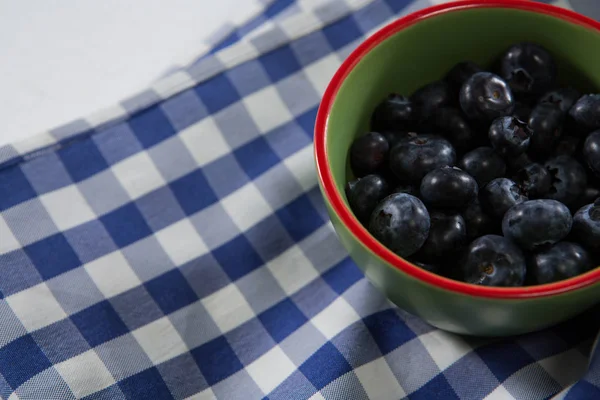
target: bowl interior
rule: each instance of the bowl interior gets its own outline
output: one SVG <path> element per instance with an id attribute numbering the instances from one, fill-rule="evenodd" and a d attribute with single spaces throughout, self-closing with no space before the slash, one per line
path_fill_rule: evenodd
<path id="1" fill-rule="evenodd" d="M 326 151 L 334 181 L 348 207 L 343 188 L 348 179 L 353 178 L 349 165 L 347 154 L 353 139 L 369 130 L 369 119 L 375 105 L 391 92 L 409 95 L 421 86 L 442 77 L 458 61 L 471 60 L 485 67 L 490 67 L 500 54 L 513 43 L 521 41 L 536 42 L 546 47 L 556 58 L 559 68 L 559 76 L 562 83 L 571 85 L 586 93 L 596 91 L 600 86 L 600 35 L 597 31 L 551 16 L 524 10 L 496 7 L 454 10 L 425 19 L 394 34 L 375 47 L 357 63 L 339 88 L 329 115 L 327 126 Z"/>

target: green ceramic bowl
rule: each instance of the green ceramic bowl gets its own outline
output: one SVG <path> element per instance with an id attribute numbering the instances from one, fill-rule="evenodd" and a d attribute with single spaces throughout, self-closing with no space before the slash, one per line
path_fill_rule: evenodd
<path id="1" fill-rule="evenodd" d="M 555 7 L 531 1 L 500 1 L 490 0 L 449 3 L 425 9 L 393 22 L 367 39 L 346 59 L 329 84 L 320 107 L 315 128 L 315 153 L 320 185 L 334 227 L 342 243 L 370 281 L 399 307 L 442 329 L 458 333 L 482 336 L 504 336 L 535 331 L 567 319 L 600 302 L 600 268 L 574 278 L 551 284 L 518 288 L 483 287 L 455 281 L 429 273 L 394 254 L 374 239 L 351 213 L 344 193 L 344 185 L 351 176 L 347 154 L 352 141 L 359 134 L 367 131 L 369 118 L 374 106 L 391 91 L 409 94 L 422 85 L 440 78 L 458 61 L 471 60 L 487 66 L 509 45 L 524 40 L 540 43 L 554 54 L 559 64 L 559 76 L 584 92 L 596 91 L 600 86 L 600 24 L 581 15 Z"/>

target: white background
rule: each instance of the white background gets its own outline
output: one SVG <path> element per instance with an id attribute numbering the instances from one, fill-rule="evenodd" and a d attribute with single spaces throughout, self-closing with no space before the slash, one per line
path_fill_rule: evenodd
<path id="1" fill-rule="evenodd" d="M 252 17 L 257 0 L 95 0 L 0 0 L 0 145 L 26 138 L 41 131 L 50 129 L 111 105 L 145 88 L 173 66 L 192 59 L 201 51 L 204 42 L 227 22 L 239 22 Z"/>

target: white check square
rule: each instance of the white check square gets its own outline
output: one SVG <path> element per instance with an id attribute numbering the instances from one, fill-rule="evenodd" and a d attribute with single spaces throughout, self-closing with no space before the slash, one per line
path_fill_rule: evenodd
<path id="1" fill-rule="evenodd" d="M 229 153 L 231 150 L 221 133 L 213 118 L 207 117 L 201 121 L 184 129 L 179 135 L 181 139 L 185 144 L 192 156 L 199 166 L 203 166 Z"/>
<path id="2" fill-rule="evenodd" d="M 282 350 L 278 345 L 260 357 L 245 369 L 264 393 L 269 393 L 282 383 L 288 377 L 296 370 L 295 365 Z"/>
<path id="3" fill-rule="evenodd" d="M 311 144 L 290 156 L 284 160 L 284 164 L 302 188 L 307 191 L 317 185 L 317 181 L 316 166 L 314 160 L 313 146 Z"/>
<path id="4" fill-rule="evenodd" d="M 354 371 L 367 395 L 369 399 L 378 400 L 386 400 L 392 398 L 402 398 L 407 395 L 399 384 L 397 379 L 389 367 L 383 356 L 369 363 L 362 365 Z"/>
<path id="5" fill-rule="evenodd" d="M 14 142 L 12 146 L 22 155 L 41 148 L 55 144 L 57 141 L 55 137 L 49 132 L 45 131 L 46 132 L 41 132 L 26 139 Z"/>
<path id="6" fill-rule="evenodd" d="M 115 380 L 93 349 L 55 365 L 56 369 L 72 391 L 76 398 L 82 398 L 112 385 L 115 384 Z"/>
<path id="7" fill-rule="evenodd" d="M 84 267 L 97 287 L 106 298 L 110 298 L 142 284 L 141 282 L 123 255 L 120 251 L 116 251 L 86 264 Z"/>
<path id="8" fill-rule="evenodd" d="M 20 248 L 21 246 L 18 241 L 13 234 L 8 225 L 0 213 L 0 254 L 4 254 L 16 249 Z"/>
<path id="9" fill-rule="evenodd" d="M 297 246 L 293 246 L 276 258 L 270 261 L 267 265 L 268 268 L 288 296 L 291 295 L 317 278 L 319 274 L 315 269 L 302 250 Z"/>
<path id="10" fill-rule="evenodd" d="M 170 321 L 166 316 L 162 318 L 144 326 L 134 331 L 133 335 L 155 366 L 163 362 L 178 356 L 189 350 L 177 331 Z"/>
<path id="11" fill-rule="evenodd" d="M 563 387 L 566 387 L 576 382 L 580 377 L 585 375 L 588 367 L 588 362 L 585 356 L 577 349 L 572 349 L 539 361 L 538 363 L 547 373 Z M 565 368 L 565 366 L 569 366 L 569 368 Z"/>
<path id="12" fill-rule="evenodd" d="M 249 183 L 232 193 L 222 200 L 221 204 L 238 228 L 242 231 L 246 231 L 260 221 L 273 213 L 272 209 L 261 193 L 253 183 Z"/>
<path id="13" fill-rule="evenodd" d="M 182 265 L 189 261 L 194 259 L 208 252 L 208 248 L 194 227 L 188 219 L 183 219 L 157 232 L 156 237 L 159 242 L 166 253 L 175 265 Z"/>
<path id="14" fill-rule="evenodd" d="M 186 71 L 178 71 L 173 73 L 172 73 L 156 82 L 152 85 L 152 90 L 158 94 L 161 98 L 165 99 L 173 95 L 178 93 L 184 89 L 193 86 L 194 82 Z M 200 49 L 196 49 L 196 51 L 200 51 Z"/>
<path id="15" fill-rule="evenodd" d="M 165 181 L 149 156 L 146 152 L 140 152 L 116 164 L 111 168 L 114 174 L 131 199 L 136 199 L 164 185 Z"/>
<path id="16" fill-rule="evenodd" d="M 67 315 L 45 283 L 41 283 L 28 289 L 21 291 L 6 298 L 6 301 L 26 329 L 31 332 L 51 324 L 67 317 Z"/>
<path id="17" fill-rule="evenodd" d="M 311 321 L 316 328 L 328 339 L 330 340 L 352 324 L 360 319 L 359 315 L 356 312 L 347 302 L 344 298 L 340 297 L 335 300 L 327 307 L 314 317 Z"/>
<path id="18" fill-rule="evenodd" d="M 214 400 L 217 398 L 211 388 L 208 388 L 201 392 L 186 398 L 186 399 L 183 400 Z"/>
<path id="19" fill-rule="evenodd" d="M 436 330 L 419 336 L 419 338 L 441 371 L 443 371 L 450 366 L 473 350 L 466 342 L 456 335 L 438 330 Z"/>
<path id="20" fill-rule="evenodd" d="M 265 133 L 275 128 L 288 122 L 294 118 L 277 91 L 274 86 L 269 86 L 244 98 L 243 102 L 249 113 L 252 117 L 260 132 Z"/>
<path id="21" fill-rule="evenodd" d="M 341 63 L 338 57 L 334 52 L 316 62 L 312 63 L 304 69 L 304 72 L 315 89 L 319 94 L 323 94 L 328 85 Z"/>
<path id="22" fill-rule="evenodd" d="M 202 303 L 223 334 L 241 325 L 255 316 L 250 306 L 238 288 L 233 283 L 210 295 L 201 300 Z"/>
<path id="23" fill-rule="evenodd" d="M 98 110 L 87 117 L 86 120 L 91 127 L 96 127 L 108 121 L 115 120 L 119 118 L 123 117 L 127 115 L 127 111 L 119 104 L 113 104 L 111 107 Z"/>
<path id="24" fill-rule="evenodd" d="M 515 399 L 506 389 L 503 385 L 499 385 L 499 386 L 484 398 L 484 400 L 515 400 Z"/>
<path id="25" fill-rule="evenodd" d="M 65 231 L 71 228 L 82 224 L 96 218 L 95 214 L 79 190 L 75 185 L 71 185 L 45 194 L 40 197 L 42 203 L 55 224 L 61 231 Z"/>

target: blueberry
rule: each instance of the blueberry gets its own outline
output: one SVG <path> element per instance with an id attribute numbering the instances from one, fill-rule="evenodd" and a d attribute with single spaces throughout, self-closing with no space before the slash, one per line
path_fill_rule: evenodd
<path id="1" fill-rule="evenodd" d="M 416 197 L 420 197 L 420 194 L 419 189 L 417 186 L 406 184 L 401 184 L 397 186 L 392 190 L 392 193 L 405 193 L 410 194 Z"/>
<path id="2" fill-rule="evenodd" d="M 573 277 L 581 274 L 595 267 L 588 252 L 578 244 L 564 241 L 557 243 L 551 247 L 540 251 L 533 255 L 528 265 L 529 270 L 529 274 L 533 277 L 536 284 L 545 284 L 555 282 Z"/>
<path id="3" fill-rule="evenodd" d="M 574 213 L 583 207 L 594 202 L 598 198 L 600 198 L 600 187 L 588 185 L 584 191 L 577 200 L 577 201 L 570 205 L 570 208 Z"/>
<path id="4" fill-rule="evenodd" d="M 371 132 L 354 140 L 350 149 L 350 164 L 355 175 L 358 177 L 364 176 L 375 172 L 383 166 L 386 162 L 389 149 L 389 145 L 384 136 L 376 132 Z"/>
<path id="5" fill-rule="evenodd" d="M 481 207 L 479 201 L 477 200 L 469 204 L 462 214 L 464 220 L 466 225 L 468 239 L 473 240 L 483 235 L 499 233 L 501 232 L 501 230 L 498 222 L 486 214 Z"/>
<path id="6" fill-rule="evenodd" d="M 387 166 L 383 166 L 385 167 L 381 169 L 375 174 L 381 176 L 383 179 L 388 185 L 389 189 L 396 187 L 400 184 L 400 182 L 393 172 L 388 169 Z M 390 194 L 393 192 L 391 191 L 388 193 Z"/>
<path id="7" fill-rule="evenodd" d="M 547 103 L 543 103 L 537 105 L 532 111 L 528 123 L 529 128 L 533 131 L 533 135 L 530 141 L 529 149 L 529 153 L 533 158 L 541 159 L 550 155 L 555 145 L 562 135 L 562 127 L 564 116 L 558 107 L 552 104 Z"/>
<path id="8" fill-rule="evenodd" d="M 511 157 L 516 156 L 525 152 L 529 145 L 532 132 L 525 122 L 511 116 L 506 116 L 497 118 L 491 123 L 488 134 L 490 142 L 497 153 L 504 157 Z"/>
<path id="9" fill-rule="evenodd" d="M 569 115 L 580 125 L 590 130 L 599 129 L 600 127 L 600 94 L 588 94 L 579 98 L 569 111 Z"/>
<path id="10" fill-rule="evenodd" d="M 456 167 L 445 166 L 434 170 L 428 173 L 423 179 L 420 186 L 421 197 L 428 206 L 438 209 L 462 209 L 477 196 L 478 190 L 478 186 L 474 178 L 467 173 Z"/>
<path id="11" fill-rule="evenodd" d="M 548 103 L 557 106 L 563 114 L 566 114 L 580 97 L 580 93 L 575 89 L 570 87 L 561 88 L 548 92 L 539 99 L 539 103 Z"/>
<path id="12" fill-rule="evenodd" d="M 430 227 L 430 219 L 428 211 L 422 202 L 417 198 L 411 195 L 403 193 L 397 193 L 388 196 L 377 205 L 371 216 L 368 229 L 371 234 L 385 246 L 395 253 L 402 257 L 407 257 L 417 252 L 425 242 L 429 233 Z"/>
<path id="13" fill-rule="evenodd" d="M 600 175 L 597 175 L 592 171 L 588 168 L 587 170 L 588 180 L 588 184 L 592 186 L 594 186 L 600 188 Z"/>
<path id="14" fill-rule="evenodd" d="M 600 178 L 600 130 L 596 130 L 588 135 L 584 143 L 583 148 L 583 152 L 584 158 L 587 164 L 592 171 Z"/>
<path id="15" fill-rule="evenodd" d="M 524 282 L 526 271 L 526 263 L 525 258 L 521 250 L 511 242 L 502 236 L 494 235 L 487 235 L 474 240 L 469 246 L 461 265 L 462 280 L 468 283 L 486 286 L 503 286 L 507 287 L 516 286 L 521 286 Z"/>
<path id="16" fill-rule="evenodd" d="M 480 72 L 473 75 L 465 82 L 460 91 L 460 104 L 463 111 L 469 118 L 477 120 L 492 120 L 500 116 L 511 115 L 514 109 L 514 100 L 512 92 L 507 83 L 498 76 L 488 72 Z"/>
<path id="17" fill-rule="evenodd" d="M 545 167 L 537 163 L 530 163 L 522 169 L 518 171 L 515 177 L 515 181 L 521 188 L 525 194 L 530 199 L 534 199 L 541 198 L 546 195 L 550 189 L 552 184 L 552 177 Z"/>
<path id="18" fill-rule="evenodd" d="M 467 80 L 474 74 L 479 72 L 483 72 L 483 70 L 480 66 L 475 63 L 471 61 L 464 61 L 456 64 L 449 70 L 446 76 L 446 80 L 447 80 L 457 92 Z"/>
<path id="19" fill-rule="evenodd" d="M 473 136 L 473 132 L 460 110 L 455 108 L 446 107 L 438 110 L 434 113 L 433 119 L 435 127 L 438 131 L 443 132 L 444 136 L 448 138 L 457 151 L 462 152 L 470 148 L 475 140 Z"/>
<path id="20" fill-rule="evenodd" d="M 532 112 L 532 108 L 528 105 L 527 104 L 520 101 L 516 101 L 515 103 L 514 110 L 512 114 L 514 117 L 522 121 L 528 121 L 531 113 Z"/>
<path id="21" fill-rule="evenodd" d="M 441 259 L 445 257 L 452 257 L 459 253 L 467 244 L 467 234 L 465 221 L 461 215 L 455 214 L 448 215 L 437 211 L 430 212 L 431 223 L 428 238 L 415 256 L 421 260 L 430 262 Z"/>
<path id="22" fill-rule="evenodd" d="M 564 155 L 571 156 L 575 156 L 579 150 L 581 141 L 580 138 L 572 136 L 563 136 L 556 145 L 554 152 L 554 156 Z"/>
<path id="23" fill-rule="evenodd" d="M 515 157 L 510 157 L 505 160 L 507 165 L 507 170 L 512 174 L 517 172 L 533 162 L 531 158 L 525 153 Z"/>
<path id="24" fill-rule="evenodd" d="M 389 158 L 389 166 L 399 179 L 407 183 L 419 184 L 422 178 L 429 172 L 435 169 L 448 165 L 453 166 L 456 160 L 456 154 L 454 149 L 448 141 L 438 136 L 425 134 L 427 135 L 417 135 L 401 142 L 392 149 Z"/>
<path id="25" fill-rule="evenodd" d="M 483 187 L 493 179 L 504 176 L 506 172 L 506 164 L 502 158 L 490 147 L 479 147 L 464 155 L 464 156 L 459 163 L 459 167 L 464 170 L 474 178 L 479 186 Z"/>
<path id="26" fill-rule="evenodd" d="M 502 230 L 505 237 L 513 241 L 525 250 L 536 250 L 546 246 L 554 244 L 560 241 L 568 235 L 571 229 L 572 223 L 572 217 L 568 208 L 562 203 L 558 201 L 549 199 L 539 199 L 524 202 L 516 205 L 509 209 L 504 216 L 502 223 Z"/>
<path id="27" fill-rule="evenodd" d="M 587 175 L 584 167 L 572 157 L 566 156 L 558 156 L 546 162 L 545 167 L 551 175 L 552 183 L 550 188 L 544 197 L 560 201 L 568 206 L 577 200 L 587 186 Z"/>
<path id="28" fill-rule="evenodd" d="M 486 213 L 491 216 L 497 218 L 502 218 L 507 211 L 512 207 L 516 205 L 527 201 L 528 199 L 525 195 L 520 187 L 513 181 L 507 178 L 496 178 L 490 182 L 483 188 L 479 191 L 479 199 L 481 206 Z"/>
<path id="29" fill-rule="evenodd" d="M 435 81 L 424 86 L 415 91 L 411 97 L 411 101 L 415 106 L 421 118 L 424 119 L 431 117 L 436 110 L 444 106 L 451 104 L 453 99 L 452 93 L 448 83 L 441 81 Z"/>
<path id="30" fill-rule="evenodd" d="M 411 263 L 425 270 L 436 274 L 440 274 L 440 269 L 438 265 L 437 264 L 425 263 L 420 261 L 412 260 L 411 259 Z"/>
<path id="31" fill-rule="evenodd" d="M 389 149 L 391 149 L 396 145 L 402 141 L 408 138 L 408 133 L 403 131 L 384 131 L 380 133 L 382 134 L 387 141 L 389 145 Z"/>
<path id="32" fill-rule="evenodd" d="M 360 222 L 367 223 L 373 210 L 379 202 L 389 194 L 389 188 L 387 183 L 381 176 L 372 174 L 347 183 L 345 189 L 345 191 L 350 207 Z"/>
<path id="33" fill-rule="evenodd" d="M 500 74 L 508 83 L 515 94 L 540 94 L 548 90 L 554 83 L 557 73 L 557 69 L 554 60 L 548 51 L 541 46 L 536 44 L 525 42 L 512 45 L 502 56 L 500 62 Z"/>
<path id="34" fill-rule="evenodd" d="M 579 243 L 585 246 L 589 249 L 594 252 L 600 251 L 600 198 L 593 203 L 584 206 L 575 213 L 573 220 L 573 237 L 577 239 Z"/>
<path id="35" fill-rule="evenodd" d="M 412 103 L 408 98 L 394 93 L 390 93 L 387 98 L 377 105 L 371 117 L 371 129 L 378 132 L 391 131 L 400 131 L 413 130 L 417 116 Z"/>

